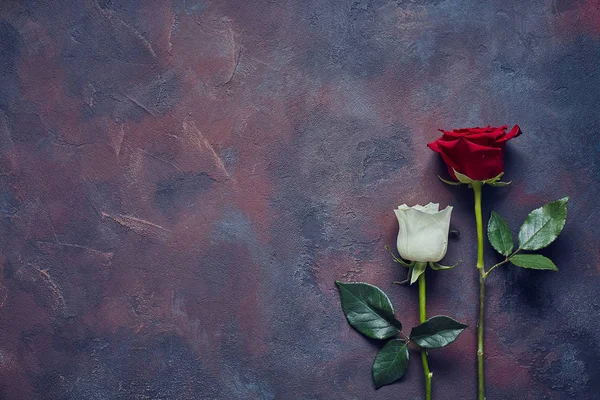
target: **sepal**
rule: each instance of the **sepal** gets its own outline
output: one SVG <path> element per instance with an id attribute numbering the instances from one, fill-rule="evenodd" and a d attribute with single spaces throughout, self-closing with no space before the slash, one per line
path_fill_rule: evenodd
<path id="1" fill-rule="evenodd" d="M 440 264 L 436 262 L 430 262 L 428 263 L 431 269 L 438 271 L 441 270 L 449 270 L 454 268 L 462 261 L 459 261 L 453 265 L 449 266 L 447 266 Z"/>
<path id="2" fill-rule="evenodd" d="M 408 270 L 407 277 L 405 280 L 401 281 L 397 281 L 391 282 L 394 284 L 402 285 L 408 283 L 410 283 L 410 281 L 412 273 L 413 266 L 410 266 Z"/>
<path id="3" fill-rule="evenodd" d="M 482 184 L 480 185 L 487 184 L 496 187 L 502 187 L 507 186 L 513 181 L 505 182 L 500 181 L 505 172 L 502 172 L 495 177 L 485 180 L 480 180 L 482 181 L 472 179 L 466 175 L 459 172 L 453 169 L 455 175 L 459 183 L 456 183 L 444 180 L 441 177 L 440 179 L 446 183 L 455 185 L 466 184 L 470 187 L 477 183 Z"/>
<path id="4" fill-rule="evenodd" d="M 447 180 L 438 175 L 438 179 L 444 183 L 449 184 L 447 185 L 458 186 L 464 184 L 460 182 L 458 182 Z"/>
<path id="5" fill-rule="evenodd" d="M 398 263 L 407 268 L 409 268 L 413 266 L 414 264 L 414 262 L 407 262 L 395 256 L 391 249 L 388 245 L 384 245 L 385 249 L 389 252 L 394 261 Z"/>
<path id="6" fill-rule="evenodd" d="M 413 269 L 412 267 L 412 272 L 410 276 L 410 283 L 411 285 L 417 281 L 420 276 L 424 273 L 427 267 L 427 262 L 416 262 L 415 261 Z"/>
<path id="7" fill-rule="evenodd" d="M 505 187 L 511 184 L 513 182 L 511 181 L 506 182 L 498 181 L 497 182 L 491 183 L 488 184 L 495 187 Z"/>
<path id="8" fill-rule="evenodd" d="M 479 181 L 477 181 L 472 179 L 468 177 L 468 176 L 461 173 L 460 173 L 454 169 L 453 170 L 458 181 L 464 184 L 472 185 L 474 183 Z"/>
<path id="9" fill-rule="evenodd" d="M 486 180 L 483 181 L 484 184 L 487 184 L 496 187 L 503 187 L 507 186 L 512 183 L 512 181 L 504 182 L 500 181 L 500 180 L 504 174 L 504 172 L 501 172 L 500 174 L 493 178 Z"/>

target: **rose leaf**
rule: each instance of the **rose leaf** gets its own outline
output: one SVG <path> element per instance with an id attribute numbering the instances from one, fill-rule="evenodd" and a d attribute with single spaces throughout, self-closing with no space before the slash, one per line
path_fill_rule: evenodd
<path id="1" fill-rule="evenodd" d="M 399 339 L 395 339 L 389 341 L 378 353 L 374 361 L 372 369 L 373 378 L 376 388 L 379 388 L 385 385 L 393 383 L 402 377 L 405 373 L 408 367 L 409 357 L 409 352 L 406 343 Z"/>
<path id="2" fill-rule="evenodd" d="M 488 224 L 488 238 L 491 244 L 496 251 L 505 256 L 509 256 L 514 247 L 514 240 L 510 230 L 505 220 L 500 215 L 493 211 L 492 212 Z"/>
<path id="3" fill-rule="evenodd" d="M 517 254 L 510 258 L 510 262 L 515 265 L 524 268 L 541 270 L 545 270 L 558 271 L 558 269 L 554 262 L 548 258 L 538 254 Z"/>
<path id="4" fill-rule="evenodd" d="M 393 307 L 388 297 L 382 290 L 375 286 L 365 283 L 358 282 L 346 283 L 335 281 L 340 291 L 342 309 L 350 325 L 365 336 L 375 339 L 386 339 L 394 336 L 398 334 L 402 328 L 401 323 L 395 318 Z"/>
<path id="5" fill-rule="evenodd" d="M 537 250 L 545 247 L 554 241 L 563 229 L 566 220 L 568 196 L 552 202 L 532 211 L 527 217 L 521 227 L 518 235 L 519 247 L 525 250 Z"/>

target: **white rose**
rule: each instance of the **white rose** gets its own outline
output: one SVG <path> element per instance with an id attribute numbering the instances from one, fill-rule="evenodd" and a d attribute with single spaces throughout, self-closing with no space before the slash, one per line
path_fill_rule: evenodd
<path id="1" fill-rule="evenodd" d="M 399 225 L 399 231 L 397 241 L 397 249 L 402 258 L 406 260 L 421 262 L 439 262 L 445 255 L 447 250 L 449 226 L 453 207 L 449 206 L 439 212 L 439 204 L 435 203 L 430 203 L 425 206 L 418 205 L 410 207 L 405 204 L 401 205 L 394 211 L 397 217 Z"/>

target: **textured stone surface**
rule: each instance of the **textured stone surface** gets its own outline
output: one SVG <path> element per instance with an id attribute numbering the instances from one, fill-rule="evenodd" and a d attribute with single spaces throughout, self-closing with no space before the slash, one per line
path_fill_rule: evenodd
<path id="1" fill-rule="evenodd" d="M 395 243 L 396 223 L 392 209 L 400 203 L 425 203 L 432 200 L 455 206 L 452 224 L 461 237 L 451 241 L 446 261 L 465 260 L 458 269 L 429 275 L 429 313 L 453 315 L 472 326 L 452 347 L 430 354 L 437 399 L 474 399 L 476 302 L 475 239 L 471 192 L 438 183 L 435 174 L 446 174 L 440 159 L 424 145 L 437 136 L 436 128 L 519 123 L 525 134 L 509 143 L 506 173 L 514 182 L 508 189 L 486 189 L 484 212 L 499 211 L 515 231 L 529 210 L 555 198 L 571 195 L 568 223 L 560 239 L 545 251 L 561 269 L 559 274 L 503 268 L 490 278 L 487 332 L 488 399 L 596 399 L 600 390 L 599 207 L 600 10 L 597 0 L 493 1 L 410 0 L 304 1 L 97 0 L 2 1 L 0 11 L 0 399 L 422 399 L 422 376 L 417 356 L 403 382 L 375 391 L 369 373 L 378 344 L 363 339 L 344 322 L 334 279 L 368 281 L 387 290 L 406 325 L 417 322 L 417 290 L 390 284 L 403 277 L 382 246 Z M 497 259 L 488 247 L 487 264 Z"/>

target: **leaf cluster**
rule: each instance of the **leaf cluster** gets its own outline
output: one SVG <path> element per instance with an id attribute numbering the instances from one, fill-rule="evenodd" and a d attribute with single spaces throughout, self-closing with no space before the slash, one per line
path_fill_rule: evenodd
<path id="1" fill-rule="evenodd" d="M 566 222 L 568 197 L 554 201 L 534 210 L 527 216 L 518 233 L 518 247 L 514 251 L 514 238 L 506 221 L 496 212 L 492 212 L 488 224 L 488 239 L 495 250 L 507 258 L 493 266 L 486 272 L 486 276 L 495 268 L 509 262 L 516 266 L 531 269 L 558 271 L 557 267 L 552 260 L 542 255 L 529 253 L 521 255 L 520 251 L 534 251 L 542 249 L 552 243 L 561 232 Z"/>
<path id="2" fill-rule="evenodd" d="M 374 382 L 377 388 L 394 382 L 402 377 L 408 368 L 409 354 L 409 348 L 412 343 L 418 349 L 436 349 L 444 347 L 455 341 L 461 333 L 467 326 L 447 316 L 435 316 L 412 328 L 409 337 L 404 333 L 402 323 L 395 317 L 393 307 L 389 298 L 380 288 L 366 283 L 358 282 L 344 283 L 336 281 L 340 292 L 342 309 L 350 325 L 362 334 L 370 338 L 380 340 L 388 340 L 379 351 L 373 363 L 372 372 Z"/>

